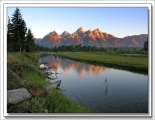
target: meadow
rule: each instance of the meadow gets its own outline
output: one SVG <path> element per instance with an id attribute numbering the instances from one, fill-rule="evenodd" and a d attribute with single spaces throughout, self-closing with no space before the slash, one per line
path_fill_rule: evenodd
<path id="1" fill-rule="evenodd" d="M 148 74 L 148 60 L 147 56 L 132 56 L 120 55 L 115 53 L 101 52 L 67 52 L 57 52 L 56 54 L 60 56 L 75 60 L 81 61 L 84 62 L 91 63 L 99 65 L 103 65 L 115 68 L 123 69 L 135 72 L 139 72 L 141 73 Z"/>

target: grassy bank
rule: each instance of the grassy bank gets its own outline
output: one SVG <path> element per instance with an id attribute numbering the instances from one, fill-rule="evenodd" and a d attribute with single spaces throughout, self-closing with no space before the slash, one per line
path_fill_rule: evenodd
<path id="1" fill-rule="evenodd" d="M 40 72 L 38 68 L 37 61 L 38 61 L 37 58 L 37 54 L 35 53 L 21 53 L 23 54 L 17 53 L 8 53 L 7 56 L 7 88 L 8 90 L 13 89 L 15 89 L 21 87 L 25 87 L 25 85 L 24 81 L 26 80 L 28 83 L 31 82 L 35 84 L 39 83 L 38 82 L 38 78 L 42 78 L 41 81 L 42 85 L 45 84 L 46 84 L 44 78 L 45 80 L 45 76 L 42 74 Z M 32 77 L 32 73 L 35 73 L 35 77 L 33 79 L 29 79 L 28 77 Z"/>
<path id="2" fill-rule="evenodd" d="M 23 87 L 33 90 L 33 88 L 41 88 L 41 86 L 46 84 L 49 83 L 45 81 L 46 76 L 39 70 L 37 53 L 8 53 L 7 56 L 7 88 L 8 90 L 15 89 Z M 18 104 L 13 105 L 9 104 L 7 106 L 8 113 L 42 113 L 46 112 L 51 113 L 81 113 L 90 112 L 82 106 L 80 106 L 76 104 L 69 99 L 59 91 L 56 89 L 51 89 L 42 95 L 38 97 L 34 96 L 29 100 L 22 102 Z"/>
<path id="3" fill-rule="evenodd" d="M 142 57 L 138 56 L 121 56 L 117 54 L 113 54 L 101 52 L 86 52 L 64 53 L 61 52 L 57 53 L 57 55 L 65 57 L 71 59 L 80 61 L 85 62 L 96 64 L 103 65 L 111 67 L 123 69 L 131 71 L 136 72 L 147 74 L 148 74 L 148 58 L 146 57 L 140 56 Z"/>

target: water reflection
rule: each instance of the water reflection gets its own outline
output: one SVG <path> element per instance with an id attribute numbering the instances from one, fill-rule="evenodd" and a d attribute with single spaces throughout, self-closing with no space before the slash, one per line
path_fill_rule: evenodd
<path id="1" fill-rule="evenodd" d="M 116 113 L 148 113 L 148 76 L 146 75 L 116 69 L 112 68 L 108 68 L 103 66 L 98 66 L 91 64 L 82 63 L 53 55 L 46 55 L 39 58 L 39 62 L 43 63 L 47 63 L 47 66 L 50 67 L 50 73 L 54 73 L 49 76 L 49 77 L 52 81 L 55 80 L 62 80 L 62 82 L 60 86 L 62 92 L 71 99 L 77 103 L 82 104 L 86 106 L 86 108 L 90 108 L 93 112 Z"/>
<path id="2" fill-rule="evenodd" d="M 97 75 L 101 73 L 102 73 L 102 71 L 106 70 L 109 68 L 102 66 L 97 66 L 92 64 L 88 64 L 82 63 L 75 61 L 67 59 L 61 57 L 61 58 L 55 55 L 51 56 L 52 55 L 42 55 L 40 58 L 40 62 L 43 63 L 41 62 L 46 62 L 48 66 L 54 68 L 52 67 L 58 68 L 56 69 L 62 68 L 64 72 L 65 73 L 67 74 L 70 69 L 71 69 L 77 72 L 80 77 L 82 77 L 86 71 L 88 73 L 91 75 L 92 74 Z"/>

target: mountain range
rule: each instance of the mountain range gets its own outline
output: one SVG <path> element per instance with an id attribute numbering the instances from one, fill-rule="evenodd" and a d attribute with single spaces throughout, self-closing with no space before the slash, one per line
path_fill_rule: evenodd
<path id="1" fill-rule="evenodd" d="M 80 44 L 83 46 L 88 46 L 105 47 L 142 47 L 144 46 L 144 42 L 147 41 L 148 35 L 146 34 L 142 34 L 138 35 L 128 36 L 121 38 L 119 38 L 105 32 L 103 32 L 97 28 L 98 29 L 90 30 L 90 29 L 86 31 L 82 28 L 84 27 L 79 27 L 75 32 L 71 34 L 66 30 L 60 35 L 55 31 L 53 31 L 46 35 L 42 38 L 35 38 L 35 44 L 42 45 L 42 46 L 51 48 L 57 46 L 57 47 L 63 45 L 67 46 L 72 45 L 76 45 Z"/>

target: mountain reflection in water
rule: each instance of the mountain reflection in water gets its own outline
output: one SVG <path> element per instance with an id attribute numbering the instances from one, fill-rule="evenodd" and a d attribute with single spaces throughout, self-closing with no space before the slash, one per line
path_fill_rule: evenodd
<path id="1" fill-rule="evenodd" d="M 96 65 L 83 63 L 71 60 L 61 57 L 53 55 L 54 56 L 48 55 L 47 54 L 45 59 L 44 55 L 43 55 L 41 56 L 40 57 L 40 62 L 42 63 L 46 62 L 47 64 L 47 66 L 52 67 L 54 66 L 55 67 L 58 69 L 61 68 L 63 69 L 65 74 L 67 74 L 69 69 L 71 69 L 77 72 L 80 77 L 82 77 L 83 76 L 85 72 L 87 72 L 91 75 L 92 74 L 98 75 L 100 73 L 105 70 L 108 70 L 109 68 L 102 66 L 98 66 Z"/>

